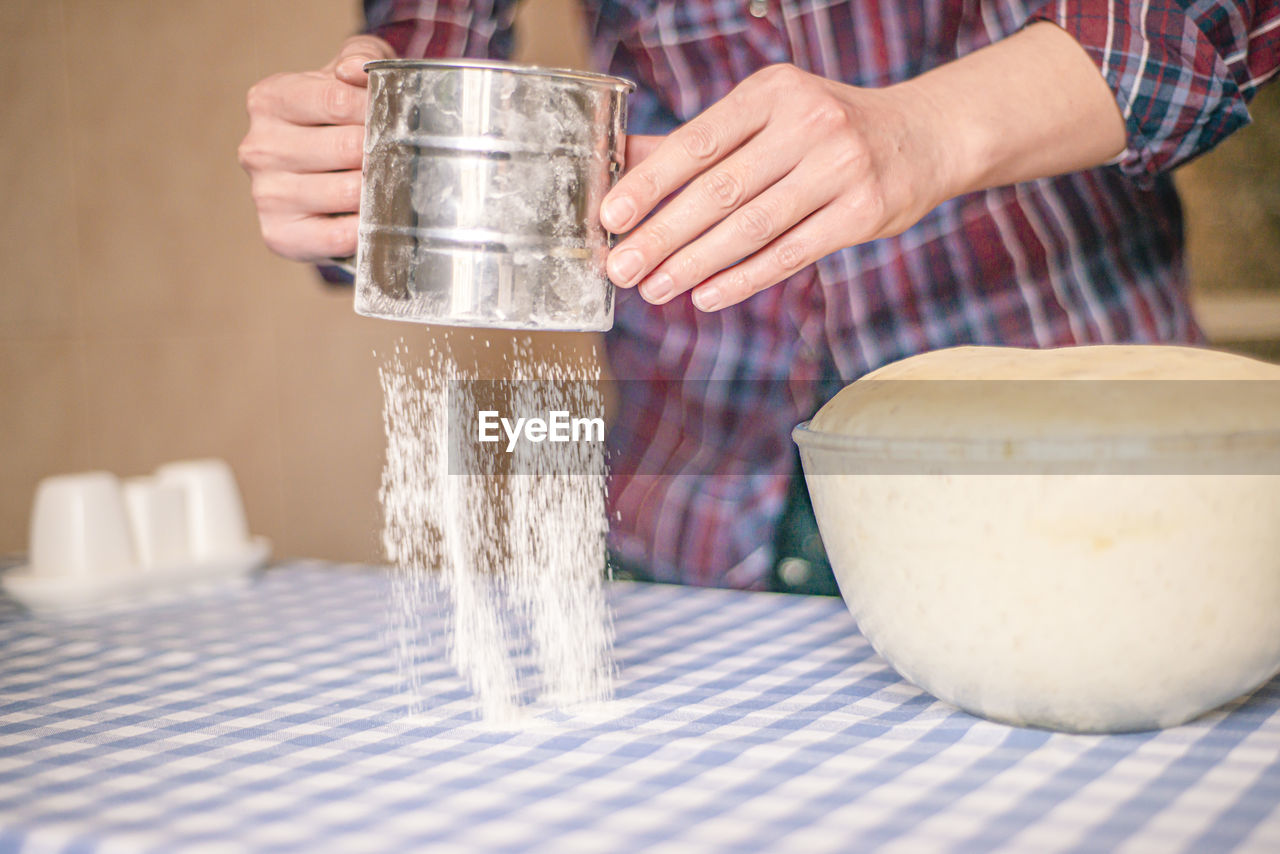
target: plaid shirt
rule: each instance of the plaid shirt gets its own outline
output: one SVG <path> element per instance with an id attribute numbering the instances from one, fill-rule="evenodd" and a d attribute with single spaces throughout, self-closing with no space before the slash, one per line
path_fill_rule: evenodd
<path id="1" fill-rule="evenodd" d="M 1247 101 L 1280 64 L 1280 1 L 1124 0 L 852 0 L 587 0 L 596 67 L 639 82 L 631 103 L 631 131 L 662 134 L 697 115 L 754 70 L 785 61 L 828 78 L 869 88 L 890 85 L 989 44 L 1040 18 L 1058 23 L 1085 47 L 1114 91 L 1128 126 L 1128 147 L 1115 164 L 1090 171 L 974 193 L 944 203 L 903 234 L 838 251 L 786 281 L 724 311 L 701 315 L 686 298 L 652 307 L 631 290 L 619 292 L 615 329 L 605 338 L 612 370 L 627 383 L 612 436 L 611 546 L 628 560 L 650 568 L 657 580 L 750 588 L 763 586 L 772 562 L 773 533 L 796 461 L 788 432 L 844 383 L 888 362 L 922 351 L 960 344 L 997 344 L 1042 347 L 1103 342 L 1195 342 L 1203 339 L 1187 305 L 1180 206 L 1167 170 L 1213 146 L 1248 120 Z M 507 56 L 512 46 L 513 1 L 367 0 L 368 24 L 403 56 Z"/>

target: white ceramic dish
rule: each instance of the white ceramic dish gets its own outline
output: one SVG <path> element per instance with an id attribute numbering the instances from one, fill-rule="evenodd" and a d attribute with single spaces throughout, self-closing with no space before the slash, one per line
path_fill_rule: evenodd
<path id="1" fill-rule="evenodd" d="M 0 584 L 8 595 L 34 612 L 49 613 L 141 602 L 160 594 L 186 593 L 211 586 L 219 586 L 242 578 L 265 565 L 270 554 L 270 541 L 261 537 L 254 537 L 241 554 L 211 560 L 158 566 L 138 571 L 77 576 L 34 572 L 29 565 L 16 567 L 0 575 Z"/>

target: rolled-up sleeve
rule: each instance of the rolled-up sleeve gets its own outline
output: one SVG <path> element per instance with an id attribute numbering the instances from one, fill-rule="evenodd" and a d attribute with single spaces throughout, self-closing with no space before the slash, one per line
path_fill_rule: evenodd
<path id="1" fill-rule="evenodd" d="M 385 39 L 403 58 L 455 57 L 507 59 L 514 46 L 513 22 L 517 0 L 378 0 L 363 0 L 368 32 Z"/>
<path id="2" fill-rule="evenodd" d="M 1127 124 L 1128 144 L 1117 164 L 1128 174 L 1143 183 L 1209 149 L 1249 121 L 1247 105 L 1260 84 L 1275 76 L 1280 65 L 1280 0 L 1213 2 L 1190 0 L 1048 0 L 1032 10 L 1031 20 L 1052 21 L 1072 35 L 1094 60 L 1114 93 Z"/>

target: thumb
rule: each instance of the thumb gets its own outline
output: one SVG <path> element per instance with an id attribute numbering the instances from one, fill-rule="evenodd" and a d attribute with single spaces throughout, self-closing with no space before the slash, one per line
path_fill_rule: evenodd
<path id="1" fill-rule="evenodd" d="M 666 136 L 638 135 L 627 135 L 626 140 L 625 165 L 628 170 L 639 164 L 665 140 Z"/>
<path id="2" fill-rule="evenodd" d="M 395 51 L 387 42 L 375 36 L 365 34 L 352 37 L 345 41 L 331 65 L 337 78 L 349 84 L 363 86 L 367 84 L 367 75 L 363 69 L 364 64 L 373 60 L 395 58 Z"/>

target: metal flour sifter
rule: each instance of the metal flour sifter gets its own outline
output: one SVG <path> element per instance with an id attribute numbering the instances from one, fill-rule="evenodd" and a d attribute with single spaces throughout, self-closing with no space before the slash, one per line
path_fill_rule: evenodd
<path id="1" fill-rule="evenodd" d="M 430 61 L 384 60 L 368 63 L 369 93 L 356 266 L 355 311 L 364 316 L 425 323 L 497 328 L 602 331 L 612 327 L 614 291 L 603 266 L 613 237 L 598 222 L 599 205 L 623 168 L 627 95 L 635 86 L 625 79 L 599 74 L 471 60 Z"/>

